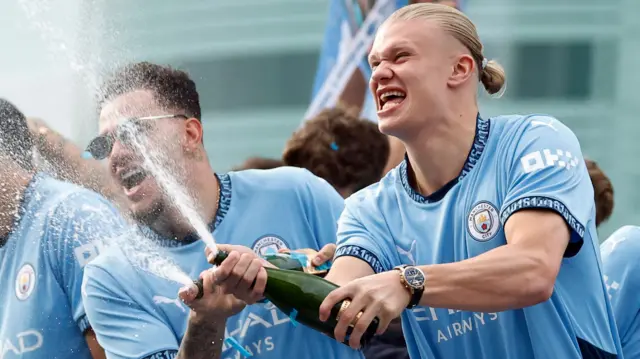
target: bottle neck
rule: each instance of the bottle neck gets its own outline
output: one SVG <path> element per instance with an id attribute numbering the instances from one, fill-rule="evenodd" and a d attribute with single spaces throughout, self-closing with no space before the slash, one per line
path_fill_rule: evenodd
<path id="1" fill-rule="evenodd" d="M 229 253 L 225 251 L 219 250 L 216 255 L 214 259 L 214 264 L 219 266 L 224 260 L 228 257 Z"/>

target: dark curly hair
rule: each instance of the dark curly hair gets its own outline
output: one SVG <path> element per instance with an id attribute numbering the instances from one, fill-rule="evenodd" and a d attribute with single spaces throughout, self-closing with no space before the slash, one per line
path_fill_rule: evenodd
<path id="1" fill-rule="evenodd" d="M 98 93 L 98 105 L 100 109 L 109 101 L 118 96 L 137 90 L 149 90 L 153 92 L 155 99 L 159 105 L 168 109 L 179 109 L 189 116 L 201 120 L 201 108 L 195 82 L 191 79 L 187 73 L 167 66 L 163 66 L 146 62 L 141 62 L 128 65 L 118 70 L 107 79 Z"/>
<path id="2" fill-rule="evenodd" d="M 598 226 L 602 223 L 608 220 L 612 213 L 614 208 L 614 193 L 613 186 L 607 175 L 603 172 L 595 161 L 586 158 L 585 161 L 594 190 L 594 198 L 596 206 L 596 226 Z"/>
<path id="3" fill-rule="evenodd" d="M 21 167 L 26 170 L 30 171 L 34 170 L 33 149 L 33 141 L 26 117 L 19 109 L 7 100 L 0 98 L 0 128 L 3 128 L 0 132 L 0 151 L 14 161 Z"/>
<path id="4" fill-rule="evenodd" d="M 286 144 L 283 156 L 284 165 L 305 168 L 317 176 L 324 179 L 337 189 L 347 189 L 354 192 L 380 180 L 390 152 L 388 139 L 384 134 L 380 133 L 376 124 L 364 119 L 359 118 L 355 112 L 341 107 L 324 110 L 314 118 L 306 122 L 303 127 L 296 131 Z"/>

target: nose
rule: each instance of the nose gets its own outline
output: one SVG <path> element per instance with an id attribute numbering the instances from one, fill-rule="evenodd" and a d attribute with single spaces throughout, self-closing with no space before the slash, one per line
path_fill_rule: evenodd
<path id="1" fill-rule="evenodd" d="M 393 77 L 393 72 L 391 68 L 387 63 L 383 62 L 380 64 L 372 71 L 371 80 L 377 83 L 382 83 L 389 80 Z"/>
<path id="2" fill-rule="evenodd" d="M 128 161 L 132 160 L 133 155 L 127 147 L 123 145 L 117 138 L 114 142 L 112 149 L 108 157 L 109 165 L 111 172 L 115 174 L 118 168 L 125 166 Z"/>

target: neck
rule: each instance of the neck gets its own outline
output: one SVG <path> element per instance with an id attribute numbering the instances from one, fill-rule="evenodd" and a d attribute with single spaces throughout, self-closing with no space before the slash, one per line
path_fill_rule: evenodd
<path id="1" fill-rule="evenodd" d="M 193 171 L 199 174 L 189 179 L 186 188 L 190 189 L 187 192 L 193 204 L 198 215 L 198 220 L 203 220 L 206 226 L 213 221 L 218 210 L 219 192 L 220 183 L 214 173 L 210 168 L 206 171 Z M 172 205 L 165 209 L 166 214 L 159 216 L 165 220 L 156 221 L 153 225 L 153 229 L 161 235 L 174 237 L 179 239 L 183 239 L 189 235 L 194 233 L 194 227 L 180 210 L 176 206 Z"/>
<path id="2" fill-rule="evenodd" d="M 33 173 L 17 167 L 13 165 L 9 165 L 4 167 L 7 172 L 12 175 L 5 175 L 5 177 L 0 185 L 0 216 L 0 237 L 4 237 L 10 233 L 15 223 L 25 191 L 35 173 Z"/>
<path id="3" fill-rule="evenodd" d="M 416 190 L 426 197 L 441 188 L 458 176 L 464 165 L 473 144 L 476 129 L 477 107 L 465 112 L 459 112 L 443 118 L 430 121 L 435 124 L 417 134 L 412 140 L 405 143 L 407 153 L 415 178 Z"/>

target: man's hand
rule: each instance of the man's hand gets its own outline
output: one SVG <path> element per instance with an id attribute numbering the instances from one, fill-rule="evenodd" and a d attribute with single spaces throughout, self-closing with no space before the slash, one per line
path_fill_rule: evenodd
<path id="1" fill-rule="evenodd" d="M 224 293 L 233 295 L 248 304 L 253 304 L 260 300 L 264 297 L 263 293 L 266 286 L 267 276 L 264 266 L 276 268 L 265 260 L 259 257 L 254 251 L 247 247 L 233 245 L 217 244 L 218 249 L 229 253 L 228 257 L 214 270 L 215 283 L 221 287 Z M 209 263 L 213 263 L 215 255 L 208 247 L 205 251 Z"/>
<path id="2" fill-rule="evenodd" d="M 247 304 L 230 294 L 225 294 L 219 286 L 215 285 L 214 280 L 214 269 L 209 269 L 202 272 L 200 276 L 203 284 L 203 296 L 199 299 L 195 299 L 197 295 L 197 288 L 194 286 L 185 287 L 181 288 L 178 294 L 180 298 L 185 304 L 191 308 L 190 320 L 196 323 L 206 321 L 226 320 L 227 318 L 240 312 Z"/>
<path id="3" fill-rule="evenodd" d="M 316 267 L 320 266 L 325 263 L 332 260 L 336 250 L 336 244 L 332 243 L 326 245 L 312 258 L 310 258 L 312 265 Z M 281 253 L 285 253 L 296 252 L 306 254 L 305 249 L 295 250 L 292 251 L 288 249 L 284 248 L 277 251 Z"/>
<path id="4" fill-rule="evenodd" d="M 408 290 L 402 285 L 398 272 L 394 270 L 364 277 L 354 280 L 343 286 L 332 291 L 324 300 L 319 309 L 320 319 L 324 321 L 328 319 L 334 305 L 346 299 L 351 300 L 351 303 L 340 316 L 338 323 L 333 332 L 337 341 L 343 342 L 350 324 L 354 322 L 354 329 L 349 339 L 349 345 L 355 349 L 359 349 L 362 336 L 375 317 L 379 318 L 379 326 L 376 334 L 381 334 L 385 332 L 390 322 L 399 316 L 409 303 L 411 296 Z"/>

